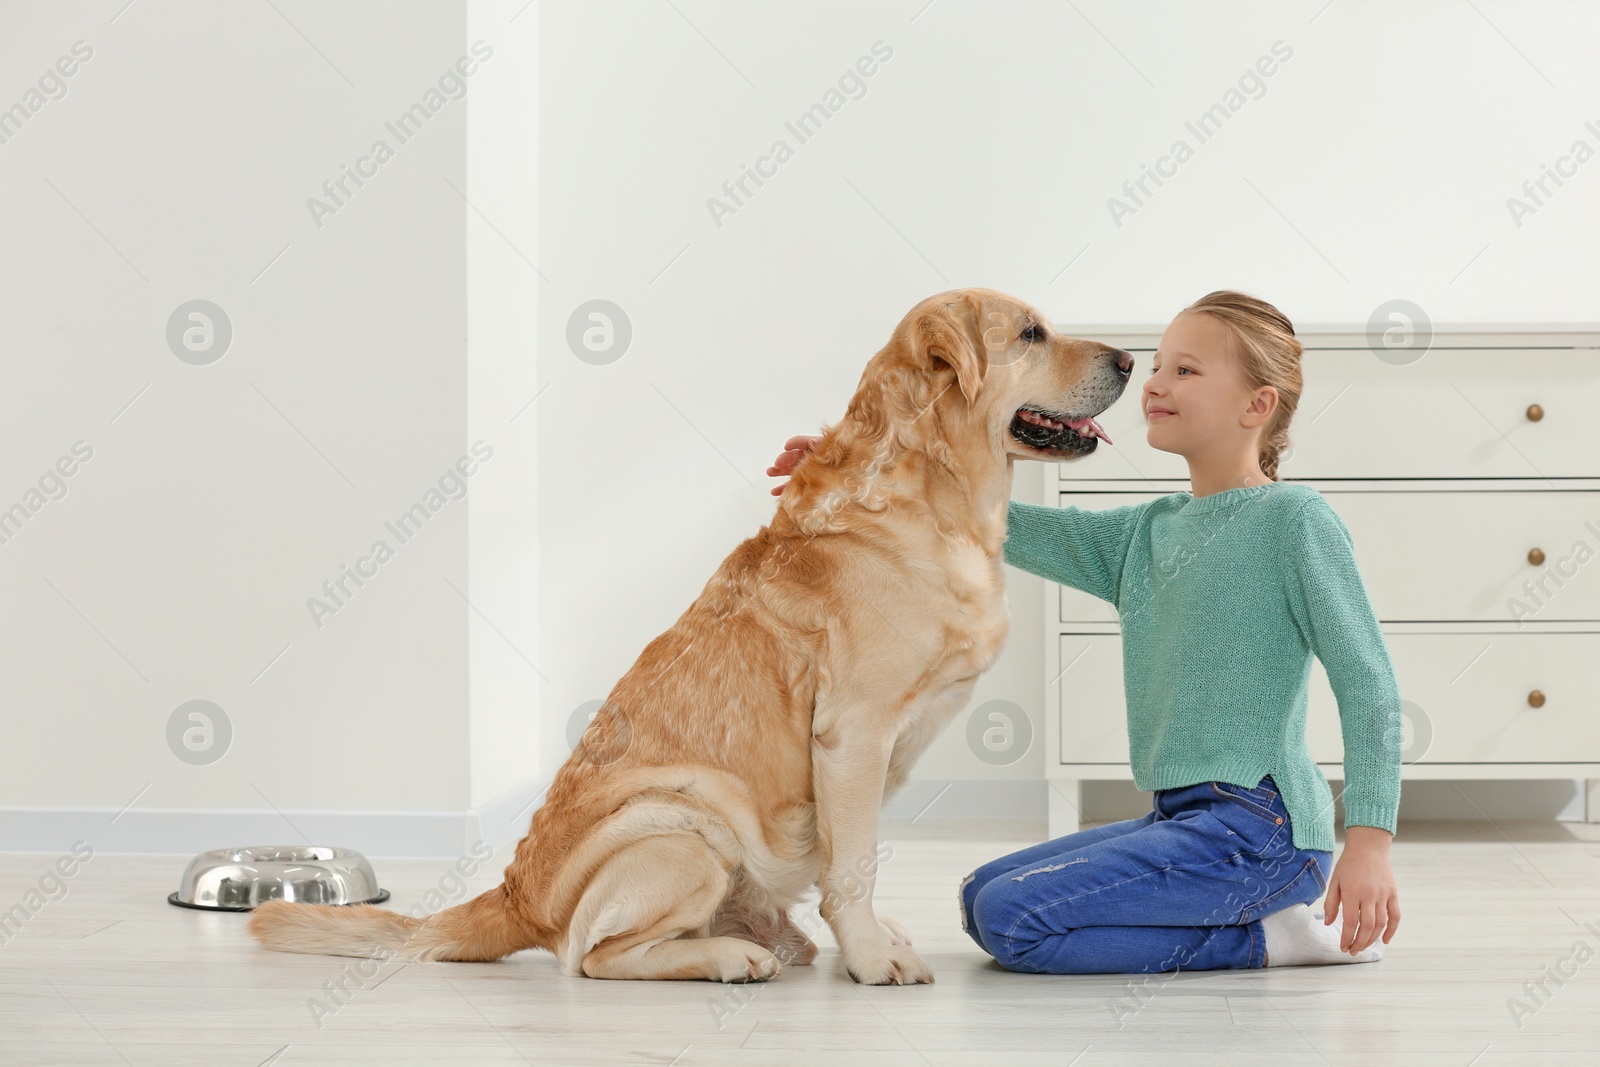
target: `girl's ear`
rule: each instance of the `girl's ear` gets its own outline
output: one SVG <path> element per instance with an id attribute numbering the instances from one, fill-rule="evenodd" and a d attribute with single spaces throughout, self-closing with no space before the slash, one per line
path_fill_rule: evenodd
<path id="1" fill-rule="evenodd" d="M 913 328 L 913 347 L 921 363 L 931 372 L 936 372 L 940 363 L 954 370 L 961 393 L 970 407 L 975 403 L 986 373 L 987 360 L 979 353 L 977 311 L 969 297 L 956 303 L 937 306 L 917 319 Z"/>
<path id="2" fill-rule="evenodd" d="M 1262 386 L 1256 390 L 1248 409 L 1252 415 L 1260 414 L 1262 422 L 1269 421 L 1280 403 L 1277 388 L 1270 386 Z"/>

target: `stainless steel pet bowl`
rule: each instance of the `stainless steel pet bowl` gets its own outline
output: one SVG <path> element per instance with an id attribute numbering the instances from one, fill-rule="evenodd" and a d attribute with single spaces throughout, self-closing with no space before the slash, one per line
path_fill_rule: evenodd
<path id="1" fill-rule="evenodd" d="M 366 858 L 352 849 L 316 846 L 267 846 L 203 851 L 187 864 L 178 890 L 167 897 L 170 904 L 199 909 L 225 911 L 249 911 L 269 900 L 282 899 L 298 902 L 336 905 L 383 902 L 390 898 L 389 892 L 378 887 L 375 872 Z"/>

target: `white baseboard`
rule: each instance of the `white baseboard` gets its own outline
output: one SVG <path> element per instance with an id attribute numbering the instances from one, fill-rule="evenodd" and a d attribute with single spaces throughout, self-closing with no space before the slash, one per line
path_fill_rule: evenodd
<path id="1" fill-rule="evenodd" d="M 523 837 L 548 785 L 530 783 L 494 801 L 466 811 L 406 812 L 317 812 L 72 809 L 0 809 L 0 851 L 60 853 L 82 839 L 98 852 L 191 855 L 208 849 L 273 844 L 329 844 L 354 848 L 371 857 L 455 857 L 480 840 L 498 849 Z M 1045 818 L 1048 785 L 1042 778 L 914 779 L 885 804 L 881 817 L 908 829 L 912 823 L 931 831 L 941 824 L 970 827 L 974 820 L 1030 824 Z M 1560 780 L 1549 782 L 1487 783 L 1405 782 L 1403 816 L 1410 818 L 1463 818 L 1584 820 L 1583 795 L 1573 793 L 1573 783 Z M 1085 813 L 1097 821 L 1136 817 L 1149 809 L 1149 796 L 1126 782 L 1090 782 Z M 1461 791 L 1471 794 L 1472 805 L 1462 802 Z"/>
<path id="2" fill-rule="evenodd" d="M 528 784 L 499 799 L 469 813 L 468 844 L 481 840 L 497 849 L 520 840 L 528 832 L 532 815 L 542 803 L 550 782 Z"/>
<path id="3" fill-rule="evenodd" d="M 973 778 L 969 779 L 915 779 L 908 782 L 883 807 L 882 818 L 894 820 L 1027 820 L 1042 819 L 1046 810 L 1047 784 L 1043 778 Z"/>
<path id="4" fill-rule="evenodd" d="M 210 849 L 275 844 L 324 844 L 353 848 L 370 857 L 454 857 L 481 840 L 498 849 L 524 837 L 548 783 L 530 783 L 492 802 L 466 811 L 400 812 L 352 812 L 243 810 L 55 809 L 0 809 L 0 852 L 60 852 L 82 839 L 98 852 L 191 855 Z M 912 781 L 884 807 L 884 818 L 902 820 L 1029 819 L 1044 810 L 1045 784 L 1042 779 L 959 779 Z"/>
<path id="5" fill-rule="evenodd" d="M 463 811 L 361 812 L 226 810 L 222 811 L 114 809 L 0 809 L 0 852 L 62 852 L 81 839 L 98 853 L 169 854 L 191 855 L 210 849 L 280 844 L 312 844 L 350 847 L 370 857 L 455 857 L 481 839 L 497 849 L 522 838 L 545 785 L 532 783 L 480 808 Z"/>

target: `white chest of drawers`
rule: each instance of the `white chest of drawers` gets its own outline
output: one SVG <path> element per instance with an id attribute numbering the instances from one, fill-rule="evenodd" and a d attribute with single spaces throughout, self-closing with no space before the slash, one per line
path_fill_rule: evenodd
<path id="1" fill-rule="evenodd" d="M 1304 389 L 1278 475 L 1320 491 L 1350 528 L 1362 577 L 1388 643 L 1405 705 L 1404 779 L 1585 779 L 1588 821 L 1600 823 L 1600 326 L 1577 328 L 1443 328 L 1424 351 L 1370 347 L 1365 329 L 1302 328 Z M 1045 692 L 1049 831 L 1053 838 L 1079 829 L 1084 780 L 1130 779 L 1119 629 L 1115 607 L 1073 588 L 1051 586 L 1046 602 Z M 1161 330 L 1062 325 L 1063 332 L 1115 344 L 1133 353 L 1137 365 L 1125 396 L 1100 420 L 1116 443 L 1083 460 L 1047 467 L 1046 498 L 1096 511 L 1189 489 L 1187 463 L 1147 445 L 1139 398 Z M 1313 662 L 1307 722 L 1307 746 L 1337 795 L 1344 771 L 1337 705 L 1320 662 Z"/>

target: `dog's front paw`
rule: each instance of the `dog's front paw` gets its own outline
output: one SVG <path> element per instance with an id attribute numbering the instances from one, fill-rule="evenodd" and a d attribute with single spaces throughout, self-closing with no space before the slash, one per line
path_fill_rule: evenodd
<path id="1" fill-rule="evenodd" d="M 886 916 L 878 916 L 878 922 L 888 938 L 891 945 L 902 945 L 909 946 L 913 944 L 910 934 L 898 921 Z"/>
<path id="2" fill-rule="evenodd" d="M 904 985 L 934 982 L 932 972 L 918 954 L 907 944 L 888 944 L 873 952 L 853 954 L 846 962 L 846 969 L 852 979 L 861 984 L 883 985 L 887 984 Z"/>

